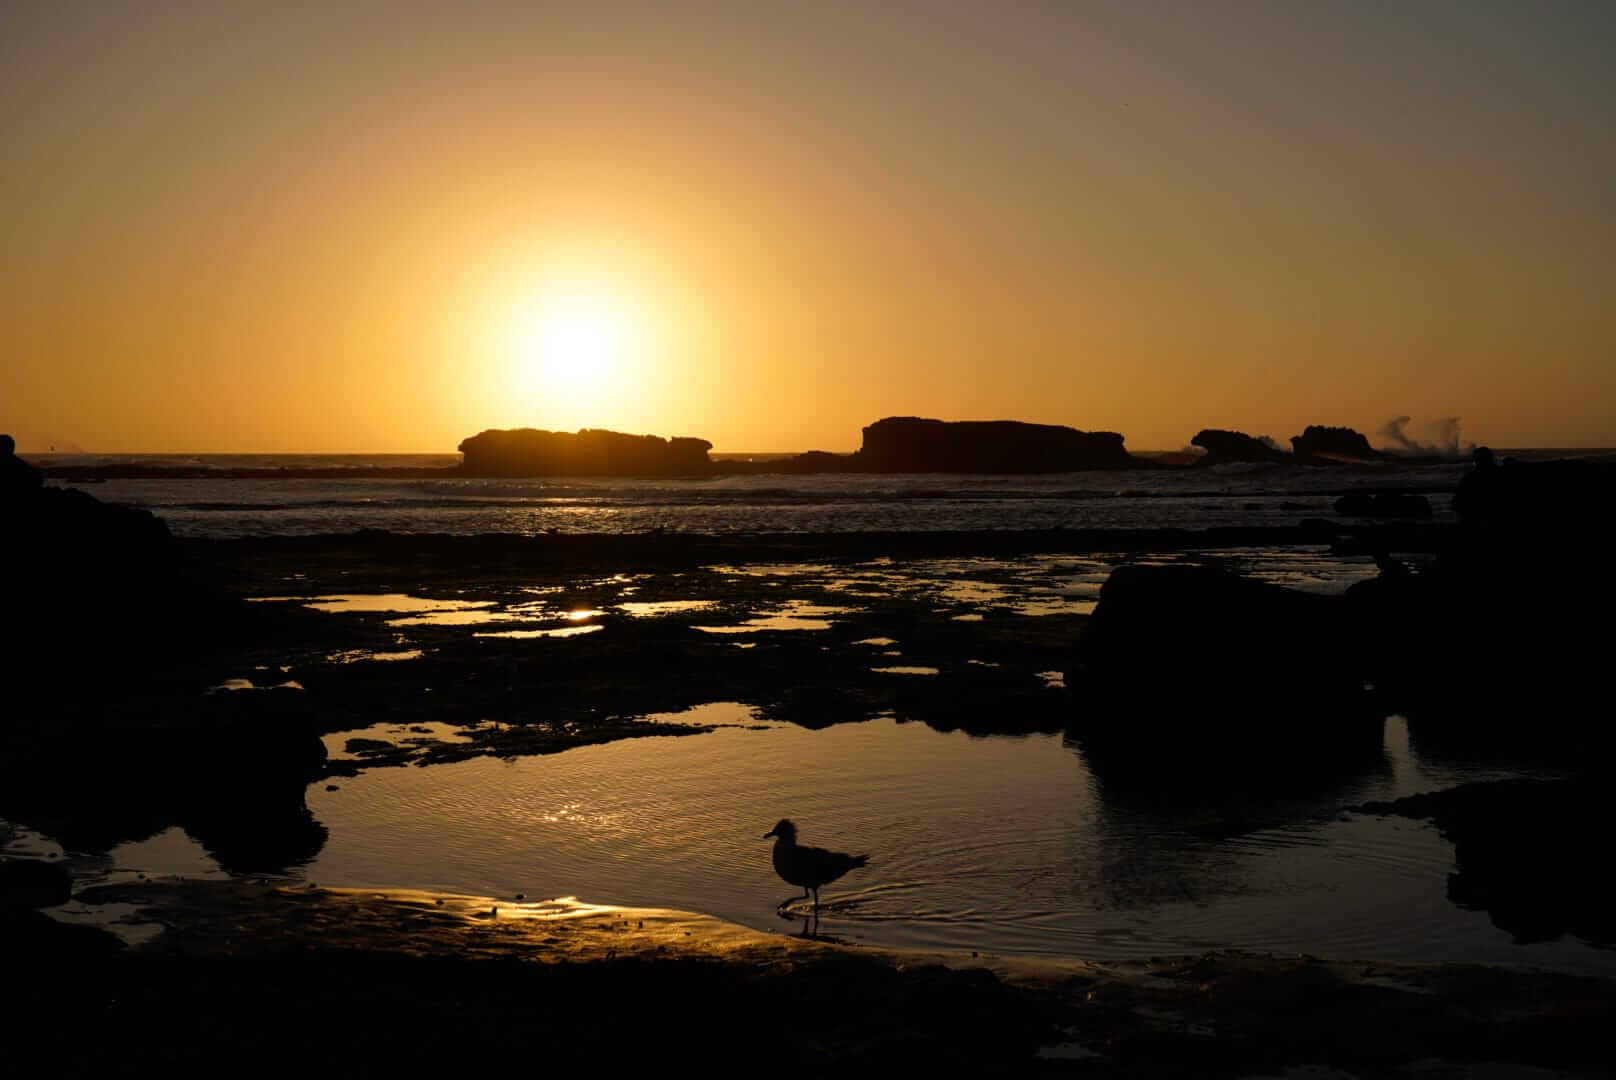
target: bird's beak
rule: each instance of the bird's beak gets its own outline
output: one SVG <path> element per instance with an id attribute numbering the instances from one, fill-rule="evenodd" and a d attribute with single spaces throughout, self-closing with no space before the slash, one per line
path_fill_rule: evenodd
<path id="1" fill-rule="evenodd" d="M 776 830 L 772 830 L 762 836 L 765 839 L 777 836 L 779 832 Z"/>

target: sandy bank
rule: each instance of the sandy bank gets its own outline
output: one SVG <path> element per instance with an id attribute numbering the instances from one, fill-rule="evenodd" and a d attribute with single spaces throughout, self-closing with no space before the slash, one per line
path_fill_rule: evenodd
<path id="1" fill-rule="evenodd" d="M 195 1068 L 224 1058 L 248 1065 L 372 1072 L 694 1062 L 711 1067 L 804 1076 L 929 1066 L 967 1072 L 1147 1076 L 1259 1076 L 1307 1065 L 1324 1076 L 1608 1076 L 1607 1033 L 1616 1015 L 1616 989 L 1608 981 L 1473 967 L 1411 968 L 1222 953 L 1121 966 L 890 953 L 752 931 L 689 913 L 387 891 L 292 889 L 261 884 L 164 882 L 91 887 L 77 902 L 164 930 L 140 947 L 118 949 L 12 921 L 8 1011 L 35 1046 L 50 1047 L 59 1075 L 153 1067 Z"/>

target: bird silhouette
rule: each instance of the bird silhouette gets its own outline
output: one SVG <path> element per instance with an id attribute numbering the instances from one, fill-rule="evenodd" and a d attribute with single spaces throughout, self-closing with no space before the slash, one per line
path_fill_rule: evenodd
<path id="1" fill-rule="evenodd" d="M 790 819 L 782 819 L 763 838 L 776 837 L 772 855 L 773 867 L 778 875 L 786 882 L 805 888 L 804 895 L 789 897 L 778 906 L 783 908 L 795 900 L 812 897 L 815 911 L 819 906 L 818 888 L 839 879 L 851 870 L 864 866 L 870 857 L 866 854 L 854 856 L 821 848 L 799 845 L 796 840 L 796 827 Z"/>

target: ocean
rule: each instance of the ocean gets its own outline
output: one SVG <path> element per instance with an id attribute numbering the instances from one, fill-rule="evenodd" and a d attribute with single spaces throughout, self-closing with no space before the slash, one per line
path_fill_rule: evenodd
<path id="1" fill-rule="evenodd" d="M 502 534 L 671 532 L 713 534 L 1080 529 L 1183 529 L 1291 525 L 1308 518 L 1339 520 L 1332 507 L 1337 496 L 1352 491 L 1405 491 L 1429 496 L 1435 521 L 1451 520 L 1450 497 L 1467 465 L 1387 463 L 1360 467 L 1308 467 L 1236 464 L 1199 469 L 1149 469 L 1030 475 L 818 474 L 719 475 L 703 478 L 468 478 L 453 473 L 458 455 L 32 455 L 39 466 L 138 467 L 153 474 L 139 479 L 115 477 L 94 483 L 71 481 L 102 499 L 145 508 L 164 518 L 177 536 L 202 538 L 345 533 L 367 528 L 401 533 Z M 230 469 L 341 470 L 348 476 L 240 477 Z M 375 471 L 440 469 L 443 477 L 374 475 Z"/>

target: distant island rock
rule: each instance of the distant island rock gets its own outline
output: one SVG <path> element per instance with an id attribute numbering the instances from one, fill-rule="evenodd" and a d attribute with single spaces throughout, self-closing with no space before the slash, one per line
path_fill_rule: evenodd
<path id="1" fill-rule="evenodd" d="M 1141 463 L 1124 449 L 1123 435 L 1110 432 L 1086 432 L 1067 427 L 1008 421 L 946 421 L 909 417 L 888 417 L 864 428 L 861 450 L 847 455 L 816 451 L 766 462 L 714 461 L 709 458 L 711 443 L 702 439 L 631 435 L 597 429 L 584 429 L 575 434 L 532 429 L 488 430 L 459 443 L 464 459 L 458 471 L 467 476 L 628 475 L 701 475 L 720 473 L 1038 473 L 1138 467 Z"/>
<path id="2" fill-rule="evenodd" d="M 527 428 L 511 430 L 486 430 L 461 442 L 458 448 L 464 456 L 460 471 L 471 476 L 619 475 L 700 475 L 712 472 L 714 467 L 708 456 L 712 443 L 698 438 L 665 439 L 652 435 L 633 435 L 598 429 L 585 429 L 573 434 Z"/>
<path id="3" fill-rule="evenodd" d="M 1132 468 L 1140 463 L 1124 449 L 1123 435 L 1111 432 L 1085 432 L 1069 427 L 1009 421 L 946 421 L 908 417 L 888 417 L 864 428 L 861 449 L 854 456 L 853 468 L 867 472 L 1002 473 L 1035 473 Z"/>
<path id="4" fill-rule="evenodd" d="M 1268 441 L 1250 436 L 1242 432 L 1217 429 L 1202 429 L 1191 441 L 1191 445 L 1207 451 L 1198 464 L 1205 466 L 1234 462 L 1279 463 L 1290 461 L 1291 456 Z"/>
<path id="5" fill-rule="evenodd" d="M 1310 424 L 1302 434 L 1291 438 L 1294 456 L 1301 463 L 1363 462 L 1382 461 L 1385 455 L 1371 447 L 1366 436 L 1349 427 L 1332 427 Z"/>
<path id="6" fill-rule="evenodd" d="M 1385 461 L 1390 455 L 1373 449 L 1364 435 L 1352 428 L 1309 425 L 1302 434 L 1291 438 L 1292 452 L 1286 452 L 1267 439 L 1255 438 L 1242 432 L 1218 429 L 1202 429 L 1191 441 L 1191 445 L 1207 451 L 1196 464 L 1203 467 L 1229 463 L 1257 463 L 1321 465 L 1348 465 Z M 1399 457 L 1398 461 L 1412 461 L 1416 459 Z"/>

